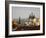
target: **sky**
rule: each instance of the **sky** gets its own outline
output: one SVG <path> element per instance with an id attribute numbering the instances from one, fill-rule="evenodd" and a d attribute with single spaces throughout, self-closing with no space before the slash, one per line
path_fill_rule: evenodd
<path id="1" fill-rule="evenodd" d="M 21 17 L 19 18 L 25 19 L 23 18 L 28 18 L 29 16 L 29 14 L 30 16 L 32 12 L 36 17 L 37 18 L 38 17 L 39 19 L 40 13 L 40 8 L 32 7 L 12 7 L 12 17 L 13 19 L 17 18 Z"/>

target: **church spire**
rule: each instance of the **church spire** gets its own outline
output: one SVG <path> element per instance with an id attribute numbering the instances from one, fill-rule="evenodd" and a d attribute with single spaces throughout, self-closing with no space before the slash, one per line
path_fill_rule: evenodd
<path id="1" fill-rule="evenodd" d="M 29 19 L 32 18 L 32 19 L 36 17 L 35 16 L 33 13 L 33 12 L 29 15 Z"/>

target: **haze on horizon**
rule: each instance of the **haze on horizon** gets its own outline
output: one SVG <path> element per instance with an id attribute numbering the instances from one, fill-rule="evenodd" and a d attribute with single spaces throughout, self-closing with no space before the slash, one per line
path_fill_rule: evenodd
<path id="1" fill-rule="evenodd" d="M 12 19 L 15 19 L 21 17 L 19 18 L 25 19 L 23 18 L 28 18 L 31 13 L 32 13 L 37 17 L 35 18 L 39 17 L 38 18 L 40 17 L 40 8 L 32 7 L 12 7 Z"/>

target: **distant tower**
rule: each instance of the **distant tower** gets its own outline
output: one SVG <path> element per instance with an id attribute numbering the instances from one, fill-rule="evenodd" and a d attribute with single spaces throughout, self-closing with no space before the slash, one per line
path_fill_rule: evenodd
<path id="1" fill-rule="evenodd" d="M 35 14 L 34 16 L 33 12 L 29 15 L 29 20 L 30 18 L 33 19 L 35 18 Z"/>
<path id="2" fill-rule="evenodd" d="M 19 25 L 21 22 L 21 20 L 19 16 Z"/>

